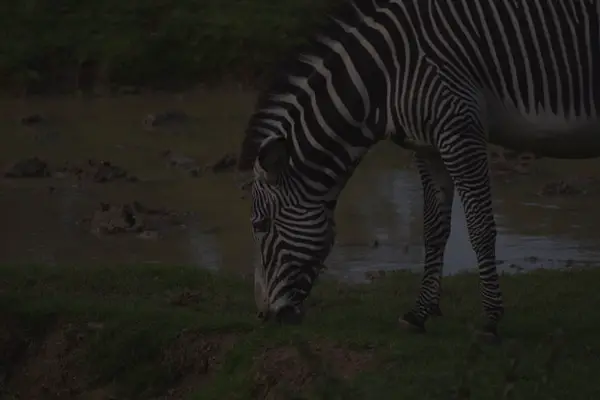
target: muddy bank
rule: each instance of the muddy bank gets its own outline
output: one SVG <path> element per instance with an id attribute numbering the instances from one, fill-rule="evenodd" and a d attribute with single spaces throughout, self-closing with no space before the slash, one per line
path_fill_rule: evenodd
<path id="1" fill-rule="evenodd" d="M 375 356 L 372 352 L 354 350 L 340 346 L 334 342 L 325 340 L 316 340 L 306 344 L 306 348 L 299 348 L 295 346 L 281 346 L 266 348 L 261 354 L 257 356 L 250 372 L 254 378 L 255 382 L 253 390 L 254 398 L 260 399 L 265 398 L 284 398 L 286 393 L 301 393 L 320 379 L 317 374 L 321 368 L 329 368 L 328 374 L 344 382 L 352 381 L 359 373 L 372 367 Z M 315 358 L 312 360 L 306 356 L 306 352 Z M 315 365 L 315 359 L 322 363 L 322 365 Z"/>
<path id="2" fill-rule="evenodd" d="M 86 361 L 86 348 L 97 330 L 102 329 L 102 324 L 89 323 L 84 325 L 68 323 L 58 324 L 45 332 L 37 332 L 37 337 L 17 326 L 18 321 L 2 320 L 3 325 L 0 329 L 0 354 L 7 356 L 1 380 L 4 395 L 25 399 L 106 399 L 113 398 L 114 394 L 109 386 L 97 387 L 93 384 L 94 374 L 89 369 L 89 365 Z"/>
<path id="3" fill-rule="evenodd" d="M 189 213 L 179 213 L 162 208 L 150 208 L 136 201 L 131 203 L 121 204 L 115 204 L 101 203 L 97 209 L 92 213 L 91 217 L 85 218 L 79 221 L 86 231 L 98 236 L 115 235 L 135 235 L 140 238 L 145 239 L 158 239 L 160 235 L 174 229 L 186 229 L 185 220 Z"/>
<path id="4" fill-rule="evenodd" d="M 122 388 L 110 383 L 98 383 L 98 368 L 89 362 L 94 343 L 106 328 L 101 322 L 56 322 L 35 337 L 16 327 L 15 321 L 2 320 L 5 325 L 0 328 L 0 354 L 3 360 L 0 378 L 1 395 L 30 400 L 57 400 L 61 399 L 102 400 L 122 398 Z M 151 384 L 142 392 L 129 398 L 175 400 L 186 399 L 203 391 L 221 369 L 227 354 L 241 338 L 237 333 L 212 334 L 195 329 L 183 329 L 170 340 L 147 368 L 159 371 L 168 371 L 168 376 L 158 388 Z M 288 391 L 302 392 L 315 383 L 319 367 L 302 355 L 297 346 L 269 346 L 257 354 L 247 373 L 253 382 L 251 390 L 255 399 L 280 398 Z M 374 353 L 349 349 L 329 340 L 319 340 L 308 344 L 309 351 L 331 369 L 328 373 L 348 382 L 355 378 L 359 373 L 371 367 L 374 359 Z"/>
<path id="5" fill-rule="evenodd" d="M 183 153 L 178 153 L 170 150 L 166 150 L 160 153 L 168 166 L 186 173 L 192 176 L 197 177 L 202 175 L 207 172 L 217 173 L 233 171 L 237 161 L 237 155 L 233 153 L 227 153 L 219 157 L 215 160 L 202 165 L 200 161 Z"/>
<path id="6" fill-rule="evenodd" d="M 102 400 L 123 398 L 119 389 L 110 383 L 98 383 L 98 369 L 89 362 L 94 343 L 105 328 L 103 323 L 95 322 L 57 322 L 50 325 L 36 336 L 28 335 L 27 331 L 17 328 L 18 321 L 8 321 L 4 318 L 4 325 L 0 329 L 0 354 L 4 356 L 0 380 L 1 394 L 13 398 L 40 400 L 44 399 L 53 400 L 63 399 Z M 174 399 L 183 399 L 201 389 L 222 363 L 224 353 L 231 349 L 237 338 L 233 335 L 218 335 L 189 330 L 181 330 L 162 351 L 152 368 L 159 371 L 168 371 L 168 387 L 155 388 L 152 384 L 133 398 Z"/>
<path id="7" fill-rule="evenodd" d="M 138 178 L 132 175 L 124 169 L 107 161 L 90 159 L 83 163 L 66 162 L 61 165 L 51 166 L 49 162 L 36 156 L 22 159 L 8 165 L 5 170 L 4 177 L 12 179 L 27 178 L 70 178 L 100 183 L 119 181 L 137 182 Z"/>
<path id="8" fill-rule="evenodd" d="M 600 339 L 597 334 L 600 319 L 594 317 L 600 297 L 595 287 L 600 270 L 542 271 L 516 276 L 502 276 L 502 286 L 511 315 L 502 326 L 507 338 L 496 346 L 477 341 L 472 334 L 480 300 L 475 273 L 445 279 L 442 306 L 446 317 L 436 320 L 426 335 L 415 335 L 398 329 L 397 315 L 412 304 L 421 276 L 410 272 L 391 274 L 370 284 L 346 285 L 322 279 L 307 302 L 308 312 L 304 324 L 293 327 L 257 323 L 250 281 L 223 274 L 212 274 L 192 268 L 139 265 L 102 267 L 76 266 L 0 266 L 0 397 L 9 399 L 53 400 L 62 399 L 190 399 L 217 400 L 228 398 L 285 400 L 294 397 L 328 399 L 396 398 L 399 392 L 407 400 L 454 398 L 457 391 L 473 393 L 473 398 L 503 398 L 508 386 L 515 398 L 546 399 L 558 393 L 578 393 L 579 398 L 593 398 L 599 387 L 594 377 L 600 365 Z M 172 293 L 183 293 L 188 286 L 202 294 L 184 303 L 172 303 Z"/>
<path id="9" fill-rule="evenodd" d="M 574 177 L 570 179 L 560 179 L 547 182 L 542 185 L 538 193 L 541 196 L 551 197 L 564 196 L 581 196 L 599 192 L 600 186 L 600 180 L 596 177 Z"/>
<path id="10" fill-rule="evenodd" d="M 4 177 L 13 179 L 18 178 L 37 178 L 50 177 L 52 173 L 47 162 L 37 157 L 31 157 L 33 158 L 28 158 L 17 161 L 7 167 L 4 173 Z"/>
<path id="11" fill-rule="evenodd" d="M 4 177 L 11 179 L 34 178 L 70 178 L 99 183 L 103 183 L 119 181 L 136 182 L 140 179 L 122 167 L 113 164 L 109 161 L 91 159 L 81 163 L 67 161 L 61 165 L 51 166 L 49 162 L 38 157 L 28 157 L 9 164 L 4 171 Z M 200 176 L 207 172 L 218 173 L 232 171 L 236 165 L 237 157 L 234 153 L 227 153 L 210 162 L 203 165 L 198 160 L 181 153 L 174 153 L 170 150 L 165 150 L 160 154 L 164 159 L 167 166 L 184 172 L 195 177 Z"/>

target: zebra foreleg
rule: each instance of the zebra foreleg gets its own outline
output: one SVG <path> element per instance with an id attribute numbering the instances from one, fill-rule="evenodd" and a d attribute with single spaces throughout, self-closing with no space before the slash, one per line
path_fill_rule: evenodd
<path id="1" fill-rule="evenodd" d="M 421 287 L 415 307 L 403 316 L 401 320 L 420 330 L 424 330 L 424 325 L 428 316 L 441 316 L 441 310 L 439 306 L 441 292 L 441 278 L 443 267 L 444 252 L 451 230 L 451 215 L 454 191 L 454 185 L 439 155 L 417 153 L 415 159 L 422 183 L 424 203 L 423 207 L 425 259 L 424 272 Z"/>
<path id="2" fill-rule="evenodd" d="M 488 336 L 497 337 L 497 326 L 504 313 L 503 300 L 496 265 L 496 256 L 495 252 L 497 231 L 492 206 L 492 197 L 489 173 L 489 166 L 485 141 L 474 138 L 462 138 L 453 142 L 446 151 L 442 150 L 442 158 L 450 175 L 453 180 L 464 209 L 470 241 L 477 258 L 480 280 L 480 284 L 483 308 L 486 319 L 482 333 Z"/>

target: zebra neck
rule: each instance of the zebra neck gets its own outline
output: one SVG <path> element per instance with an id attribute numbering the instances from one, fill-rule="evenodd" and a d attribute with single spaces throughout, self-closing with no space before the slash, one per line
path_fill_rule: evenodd
<path id="1" fill-rule="evenodd" d="M 300 164 L 292 161 L 290 172 L 290 176 L 295 183 L 289 186 L 299 191 L 296 195 L 311 201 L 320 201 L 335 204 L 340 194 L 353 174 L 356 168 L 370 147 L 365 147 L 349 153 L 345 153 L 347 163 L 342 165 L 334 163 L 334 158 L 326 157 L 320 157 L 315 159 L 305 160 Z"/>
<path id="2" fill-rule="evenodd" d="M 393 98 L 390 92 L 393 78 L 388 72 L 379 56 L 373 54 L 374 49 L 363 33 L 372 29 L 372 20 L 378 8 L 374 2 L 367 1 L 357 4 L 350 2 L 340 10 L 298 56 L 293 59 L 276 77 L 269 90 L 259 101 L 259 106 L 251 121 L 250 135 L 255 136 L 245 141 L 261 143 L 269 136 L 285 137 L 290 155 L 290 176 L 295 185 L 288 189 L 299 191 L 289 195 L 306 199 L 332 199 L 337 197 L 363 156 L 376 142 L 395 130 L 391 103 Z"/>

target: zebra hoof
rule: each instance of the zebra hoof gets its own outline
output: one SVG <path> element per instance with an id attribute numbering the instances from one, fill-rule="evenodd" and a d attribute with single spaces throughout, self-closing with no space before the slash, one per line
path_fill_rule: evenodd
<path id="1" fill-rule="evenodd" d="M 401 326 L 406 330 L 411 332 L 420 333 L 425 333 L 425 329 L 424 320 L 418 318 L 412 311 L 405 314 L 401 317 L 399 321 Z"/>
<path id="2" fill-rule="evenodd" d="M 497 324 L 493 323 L 486 323 L 480 328 L 476 331 L 476 335 L 478 339 L 486 343 L 493 344 L 498 344 L 502 341 L 497 331 Z"/>
<path id="3" fill-rule="evenodd" d="M 437 303 L 436 305 L 432 305 L 429 310 L 429 315 L 433 317 L 442 317 L 443 315 L 441 309 Z"/>

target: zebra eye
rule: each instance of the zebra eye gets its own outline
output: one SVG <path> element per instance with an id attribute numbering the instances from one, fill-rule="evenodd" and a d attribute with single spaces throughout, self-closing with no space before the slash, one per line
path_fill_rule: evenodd
<path id="1" fill-rule="evenodd" d="M 267 218 L 262 218 L 262 219 L 254 221 L 252 221 L 253 229 L 255 232 L 260 233 L 266 233 L 269 229 L 270 220 Z"/>

